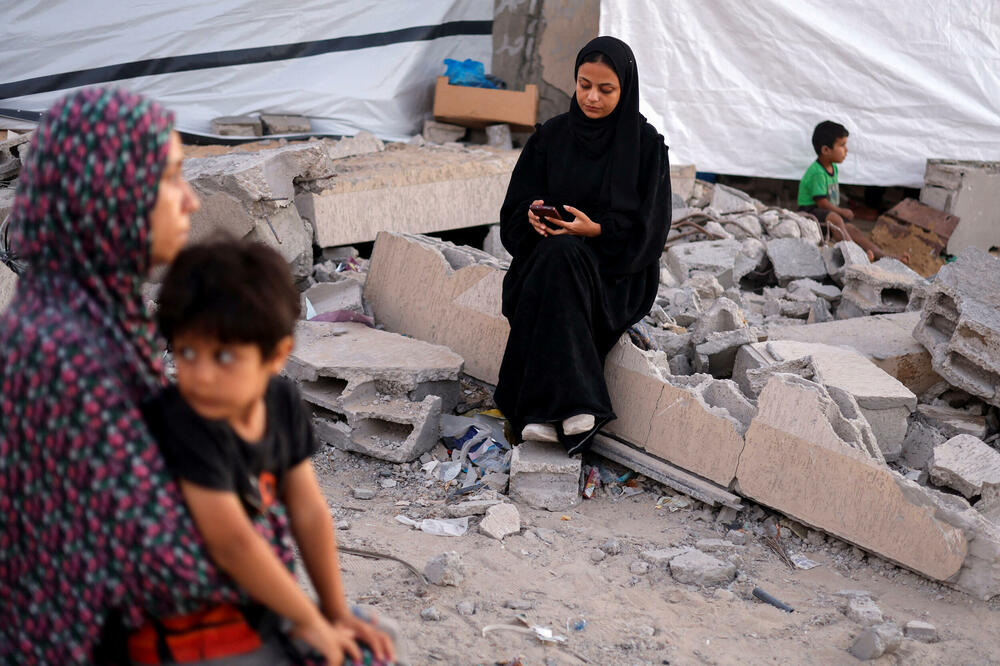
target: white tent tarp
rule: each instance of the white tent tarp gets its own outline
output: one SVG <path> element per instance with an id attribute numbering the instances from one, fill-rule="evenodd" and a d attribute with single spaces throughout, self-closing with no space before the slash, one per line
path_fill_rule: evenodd
<path id="1" fill-rule="evenodd" d="M 850 132 L 849 156 L 841 168 L 841 182 L 877 185 L 921 186 L 926 158 L 1000 160 L 1000 2 L 989 0 L 942 2 L 938 0 L 756 0 L 748 3 L 723 0 L 601 0 L 601 33 L 617 36 L 632 45 L 639 68 L 642 111 L 667 139 L 675 162 L 695 163 L 701 171 L 798 180 L 814 156 L 810 140 L 813 127 L 825 118 L 844 124 Z"/>
<path id="2" fill-rule="evenodd" d="M 402 139 L 420 131 L 422 119 L 430 111 L 435 77 L 444 73 L 443 58 L 481 60 L 489 71 L 492 49 L 493 0 L 304 0 L 286 3 L 261 0 L 182 0 L 134 3 L 111 0 L 20 0 L 6 8 L 0 30 L 0 108 L 42 112 L 57 98 L 82 83 L 118 85 L 155 98 L 176 112 L 179 130 L 208 134 L 213 117 L 264 112 L 300 114 L 312 118 L 315 131 L 338 134 L 367 130 L 387 139 Z"/>

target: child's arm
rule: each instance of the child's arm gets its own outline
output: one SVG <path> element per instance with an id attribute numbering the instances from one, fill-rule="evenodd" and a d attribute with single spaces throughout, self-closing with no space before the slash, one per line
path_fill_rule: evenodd
<path id="1" fill-rule="evenodd" d="M 395 651 L 390 638 L 371 624 L 361 621 L 351 613 L 346 600 L 341 576 L 335 535 L 328 507 L 316 480 L 311 462 L 307 459 L 294 466 L 285 476 L 284 502 L 287 506 L 292 530 L 311 580 L 317 592 L 324 615 L 332 622 L 346 626 L 354 631 L 357 637 L 369 646 L 377 659 L 395 661 Z"/>
<path id="2" fill-rule="evenodd" d="M 340 664 L 345 652 L 360 661 L 361 656 L 351 632 L 331 627 L 316 607 L 298 586 L 293 576 L 281 562 L 266 541 L 255 531 L 238 498 L 233 492 L 209 489 L 181 479 L 180 486 L 187 505 L 215 563 L 230 576 L 255 599 L 276 613 L 289 619 L 294 625 L 293 632 L 325 655 L 330 662 Z"/>
<path id="3" fill-rule="evenodd" d="M 817 208 L 829 210 L 838 214 L 846 220 L 853 220 L 854 216 L 853 210 L 843 207 L 834 206 L 827 197 L 814 198 Z"/>

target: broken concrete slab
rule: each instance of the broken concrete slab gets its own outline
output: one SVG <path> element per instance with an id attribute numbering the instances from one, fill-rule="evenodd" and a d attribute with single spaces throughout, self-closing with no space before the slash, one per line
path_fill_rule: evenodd
<path id="1" fill-rule="evenodd" d="M 491 225 L 483 242 L 483 250 L 496 258 L 501 262 L 505 262 L 509 263 L 513 258 L 503 245 L 500 238 L 500 224 L 495 225 Z"/>
<path id="2" fill-rule="evenodd" d="M 249 236 L 274 248 L 288 261 L 296 278 L 308 276 L 312 269 L 312 231 L 303 222 L 293 204 L 295 193 L 294 179 L 326 176 L 333 163 L 322 141 L 293 144 L 278 148 L 251 152 L 237 151 L 208 157 L 187 159 L 184 163 L 184 175 L 201 200 L 201 208 L 191 216 L 191 240 L 198 241 L 221 229 L 238 238 Z"/>
<path id="3" fill-rule="evenodd" d="M 442 399 L 430 394 L 417 403 L 404 398 L 392 398 L 375 396 L 377 400 L 338 400 L 339 409 L 331 410 L 334 403 L 322 389 L 314 385 L 303 385 L 302 390 L 303 399 L 321 409 L 314 409 L 314 428 L 319 441 L 339 449 L 358 453 L 395 463 L 412 462 L 438 444 Z"/>
<path id="4" fill-rule="evenodd" d="M 689 326 L 697 321 L 702 315 L 702 301 L 696 290 L 690 287 L 665 287 L 661 286 L 657 293 L 656 305 L 662 308 L 666 314 L 674 320 L 679 326 Z"/>
<path id="5" fill-rule="evenodd" d="M 605 431 L 640 447 L 647 452 L 725 487 L 730 486 L 743 445 L 742 436 L 754 412 L 753 406 L 730 381 L 715 379 L 708 375 L 671 376 L 666 356 L 660 352 L 642 352 L 624 335 L 608 355 L 605 366 L 605 375 L 614 408 L 618 418 L 605 427 Z M 714 390 L 718 383 L 732 385 L 733 391 Z M 705 447 L 705 442 L 713 442 L 713 447 Z"/>
<path id="6" fill-rule="evenodd" d="M 796 293 L 811 295 L 811 298 L 799 298 L 803 300 L 811 301 L 820 298 L 829 302 L 834 302 L 840 299 L 842 291 L 838 287 L 831 285 L 825 285 L 809 278 L 804 278 L 792 281 L 787 286 L 787 290 L 791 299 L 796 300 Z"/>
<path id="7" fill-rule="evenodd" d="M 559 444 L 533 441 L 525 441 L 514 448 L 510 466 L 509 497 L 516 502 L 522 502 L 532 507 L 554 511 L 560 511 L 573 507 L 581 501 L 579 484 L 582 467 L 579 456 L 568 457 L 565 451 Z"/>
<path id="8" fill-rule="evenodd" d="M 337 160 L 332 171 L 323 178 L 310 183 L 309 190 L 296 195 L 295 204 L 301 216 L 314 226 L 317 245 L 325 247 L 372 241 L 382 231 L 417 233 L 434 232 L 498 222 L 500 210 L 517 154 L 478 149 L 454 151 L 431 147 L 418 148 L 401 144 L 390 144 L 384 152 Z"/>
<path id="9" fill-rule="evenodd" d="M 867 661 L 877 659 L 885 654 L 895 652 L 901 645 L 903 638 L 903 633 L 895 623 L 886 622 L 867 628 L 861 632 L 849 649 L 850 654 L 860 661 Z"/>
<path id="10" fill-rule="evenodd" d="M 766 246 L 761 240 L 750 238 L 742 241 L 741 248 L 734 261 L 733 272 L 733 284 L 739 284 L 744 277 L 765 269 L 768 262 L 766 251 Z"/>
<path id="11" fill-rule="evenodd" d="M 734 378 L 748 395 L 753 390 L 746 371 L 773 364 L 809 357 L 815 373 L 814 380 L 818 383 L 843 390 L 855 398 L 865 419 L 870 425 L 881 450 L 887 460 L 893 460 L 899 457 L 907 430 L 909 414 L 917 407 L 916 396 L 897 380 L 880 369 L 865 357 L 851 350 L 822 344 L 772 340 L 747 346 L 740 349 L 733 372 Z"/>
<path id="12" fill-rule="evenodd" d="M 939 444 L 943 444 L 948 438 L 937 429 L 928 424 L 927 420 L 920 413 L 918 404 L 918 412 L 911 417 L 907 433 L 902 445 L 902 451 L 901 462 L 907 466 L 916 470 L 925 470 L 933 455 L 934 450 Z"/>
<path id="13" fill-rule="evenodd" d="M 920 320 L 912 335 L 931 353 L 933 369 L 950 384 L 995 405 L 1000 406 L 1000 260 L 977 248 L 968 248 L 959 255 L 956 261 L 943 267 L 933 282 L 924 289 Z"/>
<path id="14" fill-rule="evenodd" d="M 908 312 L 899 314 L 881 315 L 800 326 L 768 326 L 766 332 L 769 340 L 796 340 L 848 347 L 867 357 L 879 367 L 897 379 L 915 394 L 920 394 L 941 379 L 932 369 L 930 353 L 912 337 L 912 332 L 920 319 L 920 312 Z"/>
<path id="15" fill-rule="evenodd" d="M 311 122 L 307 117 L 299 115 L 265 114 L 261 114 L 260 119 L 265 134 L 272 135 L 309 133 L 312 129 Z"/>
<path id="16" fill-rule="evenodd" d="M 16 274 L 8 267 L 0 261 L 0 315 L 4 312 L 14 297 L 16 293 L 18 278 Z"/>
<path id="17" fill-rule="evenodd" d="M 263 133 L 261 119 L 255 116 L 243 115 L 245 116 L 225 116 L 212 119 L 211 124 L 212 133 L 221 136 L 261 137 Z"/>
<path id="18" fill-rule="evenodd" d="M 966 410 L 941 405 L 921 404 L 916 408 L 920 415 L 933 427 L 947 437 L 952 437 L 963 434 L 982 439 L 987 436 L 987 425 L 985 416 L 970 413 Z"/>
<path id="19" fill-rule="evenodd" d="M 514 504 L 504 503 L 493 506 L 486 510 L 486 514 L 479 526 L 479 530 L 487 536 L 502 541 L 505 536 L 516 534 L 521 530 L 520 515 Z"/>
<path id="20" fill-rule="evenodd" d="M 829 418 L 840 410 L 821 386 L 790 375 L 774 375 L 758 399 L 758 412 L 746 434 L 746 445 L 738 462 L 737 481 L 740 493 L 812 527 L 818 528 L 937 580 L 955 580 L 969 551 L 968 540 L 961 530 L 940 519 L 903 492 L 904 479 L 867 455 L 858 444 L 845 441 Z"/>
<path id="21" fill-rule="evenodd" d="M 733 285 L 733 270 L 736 257 L 741 251 L 742 245 L 739 241 L 728 239 L 723 240 L 700 241 L 675 245 L 669 248 L 665 254 L 667 266 L 679 282 L 685 282 L 696 270 L 715 276 L 725 289 Z"/>
<path id="22" fill-rule="evenodd" d="M 886 257 L 870 265 L 857 265 L 846 268 L 843 275 L 844 283 L 842 302 L 848 302 L 856 311 L 866 315 L 904 312 L 907 308 L 913 291 L 924 284 L 924 278 L 897 260 Z"/>
<path id="23" fill-rule="evenodd" d="M 984 484 L 1000 485 L 1000 453 L 979 439 L 969 435 L 958 435 L 935 447 L 928 469 L 931 480 L 936 484 L 954 489 L 968 499 L 982 494 Z"/>
<path id="24" fill-rule="evenodd" d="M 365 287 L 365 296 L 374 311 L 377 321 L 388 329 L 450 348 L 466 360 L 465 371 L 474 377 L 495 386 L 510 327 L 501 312 L 502 281 L 506 271 L 495 258 L 483 252 L 422 236 L 382 232 L 376 242 Z"/>
<path id="25" fill-rule="evenodd" d="M 324 380 L 335 380 L 340 389 L 340 399 L 371 395 L 368 389 L 396 395 L 406 395 L 418 401 L 440 385 L 457 381 L 463 366 L 462 357 L 447 348 L 354 323 L 334 323 L 301 321 L 296 325 L 295 344 L 284 373 L 299 382 L 318 382 Z"/>
<path id="26" fill-rule="evenodd" d="M 775 276 L 779 284 L 783 286 L 796 279 L 805 278 L 824 279 L 827 275 L 827 270 L 820 254 L 818 246 L 814 243 L 808 240 L 800 238 L 778 238 L 767 242 L 767 253 L 773 267 Z"/>
<path id="27" fill-rule="evenodd" d="M 678 195 L 686 201 L 690 200 L 694 193 L 696 174 L 696 166 L 692 164 L 682 165 L 670 164 L 670 175 L 671 189 L 673 193 Z"/>
<path id="28" fill-rule="evenodd" d="M 863 266 L 871 263 L 864 249 L 852 241 L 839 241 L 831 247 L 823 247 L 821 253 L 828 275 L 838 284 L 843 284 L 844 271 L 850 266 Z"/>

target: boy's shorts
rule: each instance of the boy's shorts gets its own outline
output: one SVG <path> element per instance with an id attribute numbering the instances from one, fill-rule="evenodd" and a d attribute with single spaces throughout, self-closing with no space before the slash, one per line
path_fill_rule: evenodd
<path id="1" fill-rule="evenodd" d="M 826 218 L 831 211 L 828 209 L 823 209 L 816 206 L 799 206 L 798 211 L 808 213 L 814 216 L 821 223 L 825 223 Z"/>

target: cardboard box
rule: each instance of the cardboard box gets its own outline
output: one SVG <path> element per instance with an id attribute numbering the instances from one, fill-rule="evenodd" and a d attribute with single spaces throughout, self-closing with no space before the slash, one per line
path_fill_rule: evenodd
<path id="1" fill-rule="evenodd" d="M 523 92 L 450 85 L 446 76 L 439 76 L 436 83 L 433 112 L 436 120 L 473 128 L 483 128 L 488 125 L 503 123 L 510 124 L 513 131 L 528 132 L 533 131 L 537 120 L 538 102 L 538 87 L 533 84 L 528 84 Z"/>

